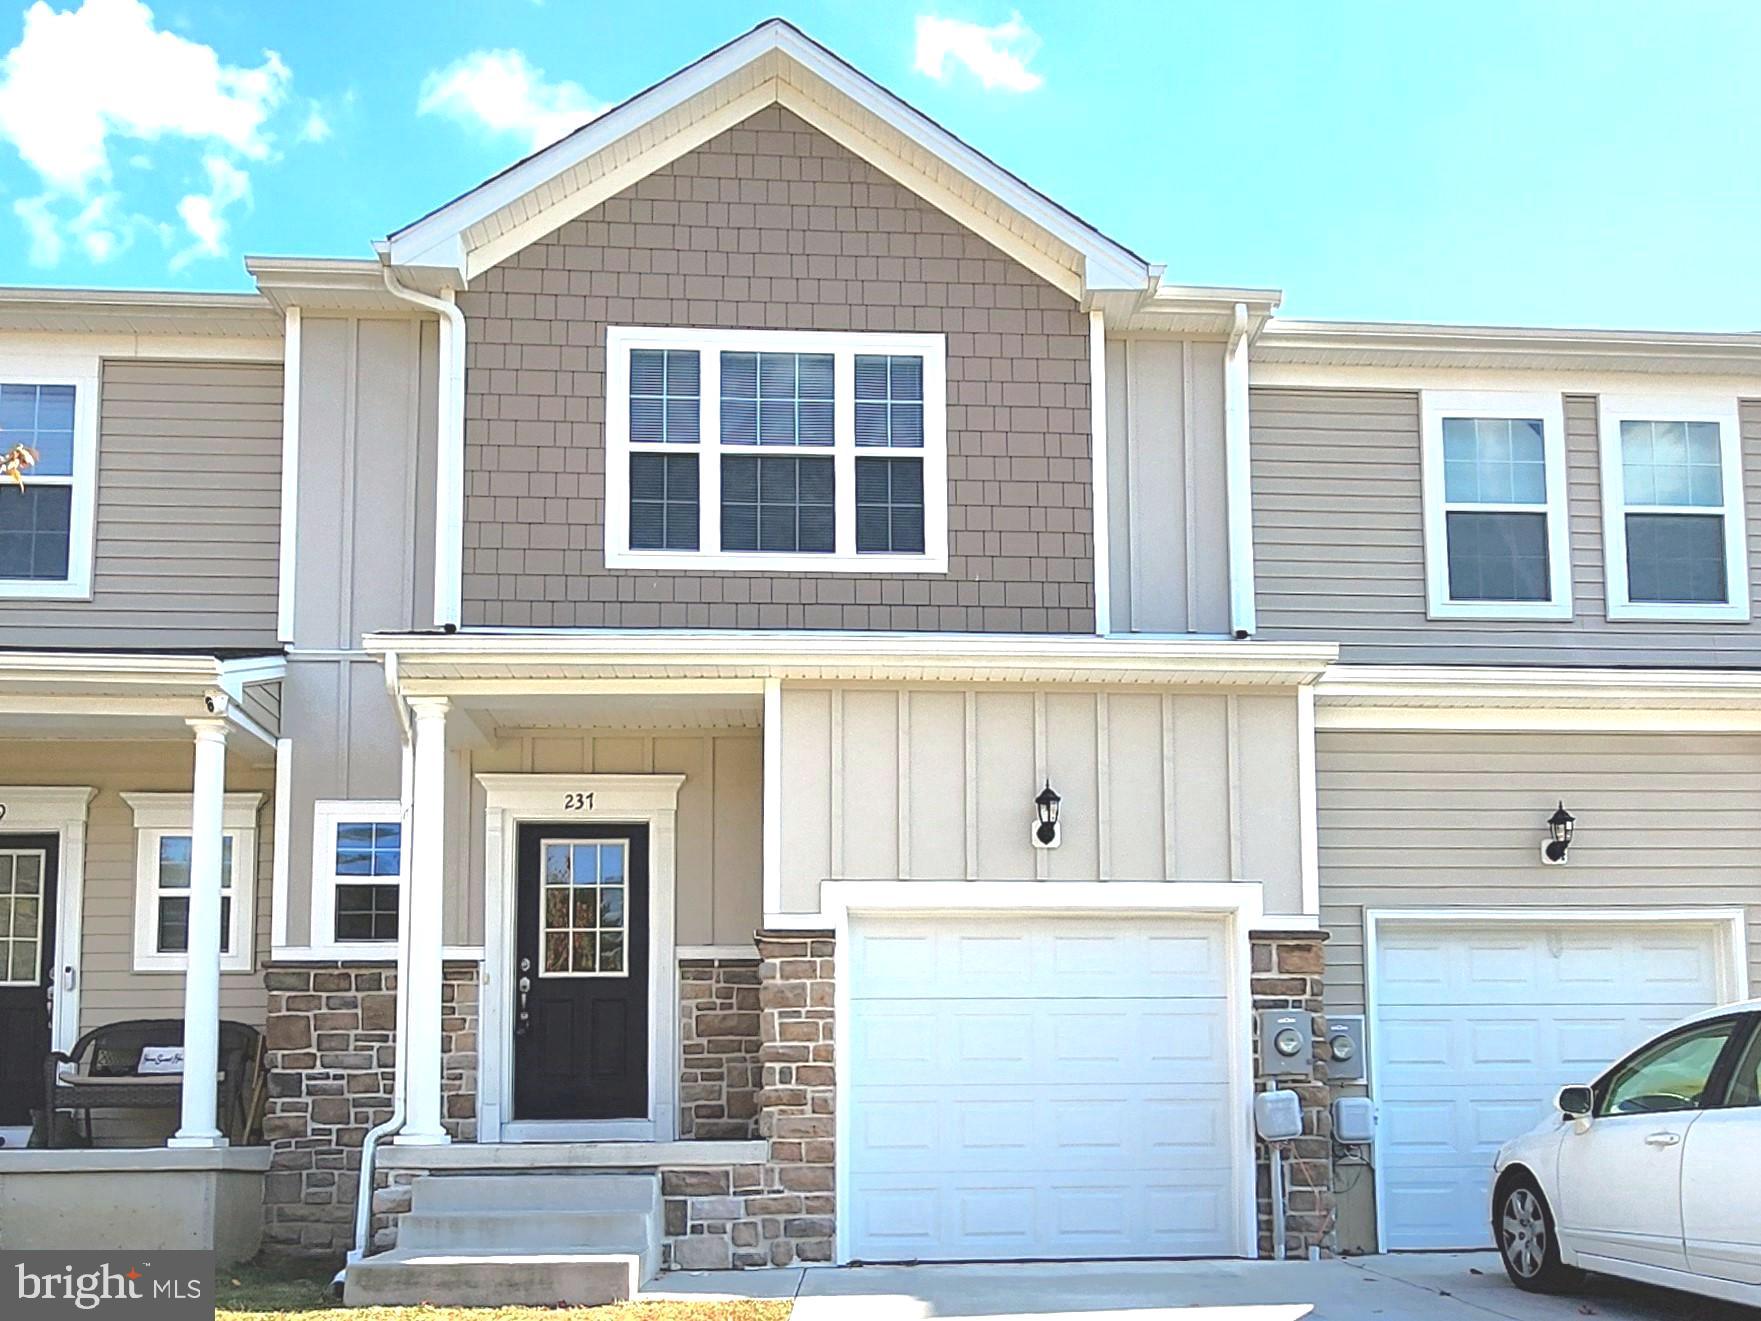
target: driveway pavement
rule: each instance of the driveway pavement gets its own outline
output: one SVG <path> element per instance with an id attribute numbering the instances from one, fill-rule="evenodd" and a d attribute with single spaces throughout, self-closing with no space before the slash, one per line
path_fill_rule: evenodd
<path id="1" fill-rule="evenodd" d="M 1521 1293 L 1509 1285 L 1493 1253 L 1383 1256 L 1313 1263 L 1218 1261 L 836 1268 L 756 1272 L 681 1273 L 663 1276 L 645 1297 L 794 1297 L 793 1321 L 928 1321 L 932 1318 L 1030 1318 L 1034 1321 L 1402 1321 L 1634 1321 L 1761 1321 L 1759 1312 L 1680 1294 L 1597 1278 L 1582 1297 L 1545 1297 Z"/>

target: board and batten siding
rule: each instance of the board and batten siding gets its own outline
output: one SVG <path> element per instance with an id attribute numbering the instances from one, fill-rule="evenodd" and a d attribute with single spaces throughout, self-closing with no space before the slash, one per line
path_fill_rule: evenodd
<path id="1" fill-rule="evenodd" d="M 1364 910 L 1461 907 L 1465 919 L 1477 908 L 1746 908 L 1751 984 L 1761 981 L 1761 735 L 1322 731 L 1316 737 L 1322 923 L 1328 931 L 1326 1003 L 1334 1013 L 1364 1012 Z M 1538 856 L 1547 818 L 1561 799 L 1578 819 L 1567 865 L 1545 867 Z"/>
<path id="2" fill-rule="evenodd" d="M 1591 394 L 1564 396 L 1569 539 L 1571 549 L 1574 617 L 1569 621 L 1429 620 L 1426 613 L 1419 394 L 1412 392 L 1258 387 L 1251 393 L 1252 473 L 1258 637 L 1270 640 L 1338 641 L 1345 662 L 1726 667 L 1761 665 L 1761 401 L 1741 401 L 1740 422 L 1748 529 L 1749 582 L 1756 618 L 1750 623 L 1611 621 L 1606 619 L 1597 402 Z"/>
<path id="3" fill-rule="evenodd" d="M 487 773 L 611 774 L 684 774 L 677 809 L 675 938 L 678 945 L 750 945 L 762 921 L 762 825 L 763 763 L 761 739 L 757 728 L 597 731 L 550 728 L 503 731 L 492 745 L 457 755 L 448 784 L 449 837 L 459 845 L 449 849 L 445 912 L 445 943 L 481 947 L 484 937 L 484 868 L 486 796 L 472 776 Z"/>
<path id="4" fill-rule="evenodd" d="M 10 647 L 135 649 L 276 647 L 282 390 L 281 364 L 207 361 L 109 360 L 101 371 L 92 597 L 81 601 L 0 600 L 0 635 Z"/>
<path id="5" fill-rule="evenodd" d="M 788 110 L 770 105 L 473 279 L 458 301 L 468 320 L 463 616 L 465 625 L 591 627 L 792 628 L 1088 633 L 1094 629 L 1088 316 L 1075 301 Z M 608 571 L 604 563 L 605 326 L 617 326 L 942 333 L 946 336 L 949 564 L 946 574 L 861 575 L 818 572 L 804 555 L 800 573 Z"/>
<path id="6" fill-rule="evenodd" d="M 1119 632 L 1226 634 L 1231 629 L 1224 429 L 1224 345 L 1220 342 L 1140 337 L 1110 340 L 1106 343 L 1110 580 L 1113 628 Z"/>
<path id="7" fill-rule="evenodd" d="M 782 696 L 781 911 L 797 914 L 820 912 L 820 883 L 825 879 L 1261 881 L 1268 913 L 1300 913 L 1302 905 L 1296 697 L 1288 693 L 1180 693 L 944 687 L 848 687 L 785 687 Z M 1033 848 L 1034 798 L 1047 779 L 1061 796 L 1062 844 L 1044 852 Z"/>

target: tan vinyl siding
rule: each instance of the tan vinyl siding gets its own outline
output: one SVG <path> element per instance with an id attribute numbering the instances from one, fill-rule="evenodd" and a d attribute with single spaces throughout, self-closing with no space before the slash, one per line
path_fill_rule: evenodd
<path id="1" fill-rule="evenodd" d="M 1747 908 L 1750 978 L 1761 978 L 1761 785 L 1761 735 L 1435 733 L 1322 731 L 1317 742 L 1321 901 L 1328 941 L 1327 1001 L 1334 1013 L 1364 1011 L 1363 911 L 1367 908 Z M 1544 868 L 1538 856 L 1545 820 L 1561 798 L 1578 821 L 1568 864 Z"/>
<path id="2" fill-rule="evenodd" d="M 1761 665 L 1761 606 L 1755 623 L 1610 622 L 1605 618 L 1597 409 L 1594 396 L 1567 395 L 1564 400 L 1574 618 L 1570 621 L 1431 621 L 1426 616 L 1419 396 L 1415 392 L 1256 388 L 1251 399 L 1255 559 L 1259 638 L 1339 642 L 1347 662 L 1695 666 Z M 1749 529 L 1750 598 L 1761 598 L 1761 402 L 1742 401 L 1740 416 Z"/>
<path id="3" fill-rule="evenodd" d="M 126 360 L 103 364 L 100 398 L 93 590 L 90 601 L 0 601 L 0 636 L 10 646 L 139 648 L 272 647 L 276 644 L 282 375 L 280 364 Z"/>
<path id="4" fill-rule="evenodd" d="M 463 622 L 515 626 L 877 629 L 1081 633 L 1093 631 L 1088 319 L 1072 299 L 789 112 L 773 105 L 718 136 L 474 279 L 460 301 L 469 322 Z M 950 565 L 946 574 L 885 576 L 849 574 L 607 571 L 603 558 L 605 326 L 612 325 L 942 332 L 947 336 Z"/>

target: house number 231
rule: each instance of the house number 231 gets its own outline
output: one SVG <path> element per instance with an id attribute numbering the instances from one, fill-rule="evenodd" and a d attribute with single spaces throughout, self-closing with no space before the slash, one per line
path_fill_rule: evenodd
<path id="1" fill-rule="evenodd" d="M 590 792 L 573 792 L 563 794 L 563 809 L 569 811 L 575 811 L 592 810 L 594 801 L 594 794 Z"/>

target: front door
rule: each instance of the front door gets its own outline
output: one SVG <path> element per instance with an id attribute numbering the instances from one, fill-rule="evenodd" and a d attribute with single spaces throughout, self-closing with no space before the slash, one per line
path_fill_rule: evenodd
<path id="1" fill-rule="evenodd" d="M 649 886 L 648 833 L 645 825 L 525 825 L 519 827 L 517 942 L 513 991 L 515 1118 L 525 1120 L 612 1120 L 649 1118 Z"/>
<path id="2" fill-rule="evenodd" d="M 0 834 L 0 1125 L 28 1125 L 31 1107 L 42 1105 L 44 1060 L 51 1047 L 50 999 L 56 963 L 55 929 L 59 838 L 53 834 Z"/>

